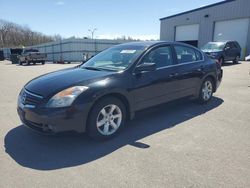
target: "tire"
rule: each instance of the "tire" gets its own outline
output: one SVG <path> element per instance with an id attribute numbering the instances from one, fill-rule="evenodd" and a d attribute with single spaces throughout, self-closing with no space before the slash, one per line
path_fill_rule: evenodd
<path id="1" fill-rule="evenodd" d="M 19 64 L 20 65 L 24 64 L 20 61 Z"/>
<path id="2" fill-rule="evenodd" d="M 224 57 L 220 57 L 222 58 L 219 58 L 219 61 L 221 65 L 224 65 L 225 64 L 225 60 Z"/>
<path id="3" fill-rule="evenodd" d="M 233 61 L 233 64 L 238 64 L 239 62 L 239 58 L 241 57 L 237 56 L 236 57 Z"/>
<path id="4" fill-rule="evenodd" d="M 206 103 L 210 101 L 213 95 L 214 87 L 215 87 L 213 82 L 211 78 L 206 78 L 203 82 L 200 89 L 198 101 L 201 105 L 202 104 Z"/>
<path id="5" fill-rule="evenodd" d="M 96 140 L 106 140 L 111 138 L 118 134 L 121 129 L 124 125 L 126 120 L 126 108 L 124 104 L 118 99 L 113 97 L 107 97 L 96 103 L 89 114 L 90 114 L 88 119 L 87 128 L 87 134 L 92 138 Z M 109 112 L 113 109 L 111 113 Z"/>
<path id="6" fill-rule="evenodd" d="M 43 66 L 45 63 L 45 61 L 40 62 L 42 63 Z"/>

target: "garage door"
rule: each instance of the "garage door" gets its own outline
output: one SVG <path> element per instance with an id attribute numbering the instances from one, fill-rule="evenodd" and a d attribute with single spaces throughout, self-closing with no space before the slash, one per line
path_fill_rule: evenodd
<path id="1" fill-rule="evenodd" d="M 240 45 L 242 48 L 242 55 L 246 55 L 245 54 L 246 49 L 248 32 L 249 24 L 249 19 L 247 18 L 245 19 L 239 19 L 224 21 L 216 22 L 215 24 L 214 37 L 214 41 L 220 41 L 233 40 L 238 41 Z"/>
<path id="2" fill-rule="evenodd" d="M 196 46 L 198 45 L 199 31 L 199 24 L 195 24 L 193 25 L 187 25 L 177 26 L 176 29 L 175 37 L 175 41 L 184 42 Z"/>

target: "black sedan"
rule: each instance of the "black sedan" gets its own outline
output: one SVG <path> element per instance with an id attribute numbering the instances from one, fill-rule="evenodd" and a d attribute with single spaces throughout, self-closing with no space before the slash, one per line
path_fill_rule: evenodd
<path id="1" fill-rule="evenodd" d="M 197 99 L 201 103 L 207 103 L 212 97 L 220 83 L 222 78 L 222 71 L 219 65 L 214 61 L 209 58 L 201 51 L 191 46 L 185 44 L 172 42 L 137 42 L 118 45 L 110 48 L 100 53 L 83 64 L 76 67 L 53 72 L 36 78 L 27 83 L 19 94 L 17 111 L 23 124 L 32 129 L 47 134 L 53 134 L 65 131 L 87 132 L 92 137 L 98 139 L 106 139 L 112 137 L 117 134 L 124 125 L 125 121 L 133 118 L 136 111 L 167 102 L 186 97 Z"/>

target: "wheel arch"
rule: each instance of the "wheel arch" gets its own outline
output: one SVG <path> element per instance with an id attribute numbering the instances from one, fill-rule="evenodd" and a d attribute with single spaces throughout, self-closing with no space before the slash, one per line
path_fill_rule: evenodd
<path id="1" fill-rule="evenodd" d="M 216 80 L 215 76 L 211 75 L 208 75 L 204 77 L 203 81 L 209 78 L 212 80 L 213 88 L 213 92 L 216 92 L 216 87 L 217 83 L 216 85 Z"/>
<path id="2" fill-rule="evenodd" d="M 87 123 L 89 118 L 89 117 L 91 113 L 91 112 L 96 104 L 105 98 L 113 97 L 118 99 L 119 100 L 124 104 L 126 111 L 126 115 L 127 119 L 131 119 L 133 118 L 133 114 L 131 109 L 131 105 L 128 99 L 124 94 L 116 92 L 110 92 L 112 93 L 108 93 L 98 97 L 93 104 L 90 109 L 88 113 L 87 119 Z"/>

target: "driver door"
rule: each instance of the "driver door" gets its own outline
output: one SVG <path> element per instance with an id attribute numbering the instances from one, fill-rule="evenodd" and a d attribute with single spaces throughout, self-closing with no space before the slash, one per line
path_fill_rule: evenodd
<path id="1" fill-rule="evenodd" d="M 132 92 L 136 105 L 136 110 L 144 109 L 145 108 L 156 105 L 178 98 L 178 83 L 176 78 L 178 74 L 177 71 L 176 62 L 173 55 L 173 48 L 169 45 L 157 47 L 148 52 L 142 59 L 142 61 L 138 64 L 147 63 L 156 63 L 156 70 L 148 72 L 143 72 L 135 74 L 133 80 L 135 86 Z"/>
<path id="2" fill-rule="evenodd" d="M 232 43 L 230 42 L 228 42 L 225 47 L 226 60 L 231 61 L 229 60 L 233 60 L 236 56 L 234 52 L 234 47 Z"/>

